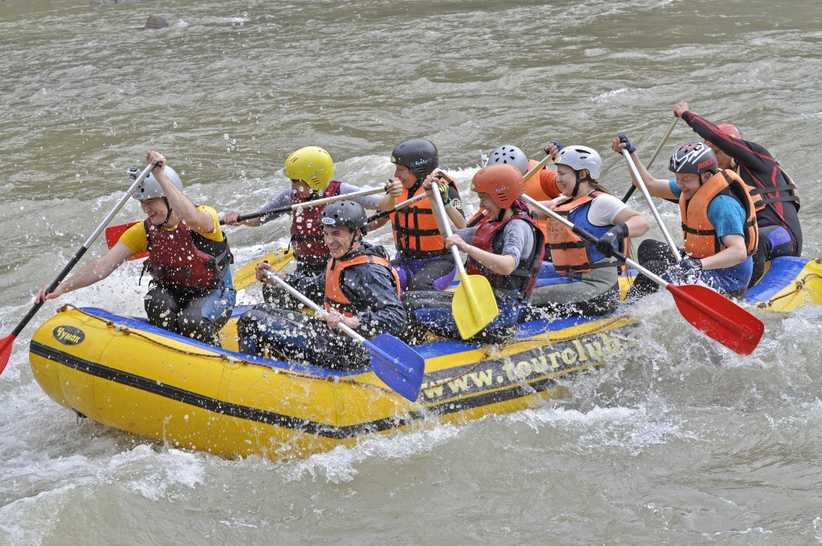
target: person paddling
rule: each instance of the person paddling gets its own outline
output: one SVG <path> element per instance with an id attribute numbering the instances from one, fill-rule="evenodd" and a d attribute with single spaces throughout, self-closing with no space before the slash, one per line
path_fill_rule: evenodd
<path id="1" fill-rule="evenodd" d="M 325 149 L 315 146 L 308 146 L 295 151 L 285 160 L 284 175 L 291 180 L 291 187 L 280 192 L 274 200 L 262 206 L 258 212 L 264 212 L 283 208 L 291 205 L 334 196 L 355 193 L 361 189 L 349 184 L 333 180 L 335 170 L 332 158 Z M 325 205 L 319 205 L 292 210 L 291 241 L 297 265 L 296 270 L 286 279 L 289 284 L 311 284 L 310 278 L 303 283 L 304 277 L 314 277 L 324 273 L 330 254 L 323 240 L 323 229 L 320 218 Z M 395 204 L 388 195 L 379 196 L 371 195 L 352 199 L 368 209 L 391 210 Z M 299 303 L 280 290 L 274 290 L 270 284 L 263 287 L 264 300 L 281 306 L 294 307 Z M 262 216 L 242 221 L 238 220 L 240 215 L 239 211 L 231 211 L 224 216 L 225 224 L 234 226 L 243 225 L 254 227 L 260 226 L 275 216 Z M 403 188 L 398 181 L 390 181 L 387 190 L 396 198 Z M 319 304 L 322 300 L 322 293 L 308 293 L 306 295 Z"/>
<path id="2" fill-rule="evenodd" d="M 487 342 L 505 342 L 515 335 L 521 304 L 527 302 L 533 291 L 542 262 L 544 247 L 544 238 L 541 231 L 531 218 L 523 201 L 519 199 L 524 191 L 523 176 L 517 168 L 509 164 L 493 164 L 480 169 L 472 179 L 471 191 L 477 193 L 481 204 L 488 212 L 488 220 L 477 226 L 457 230 L 444 241 L 447 248 L 455 247 L 469 257 L 465 267 L 467 275 L 480 275 L 488 279 L 500 313 L 475 337 Z M 418 325 L 442 336 L 455 339 L 461 339 L 453 314 L 452 292 L 427 291 L 403 294 L 403 301 Z M 438 181 L 430 175 L 422 185 L 429 194 L 438 190 Z M 437 214 L 437 224 L 442 233 L 446 231 Z"/>
<path id="3" fill-rule="evenodd" d="M 391 263 L 398 273 L 403 291 L 432 290 L 436 280 L 452 272 L 455 265 L 451 254 L 447 249 L 435 222 L 435 217 L 430 199 L 426 198 L 393 213 L 391 217 L 394 239 L 397 252 Z M 459 191 L 454 180 L 441 171 L 437 171 L 439 163 L 437 147 L 430 141 L 423 138 L 414 138 L 399 143 L 392 152 L 391 161 L 396 166 L 394 175 L 401 182 L 402 192 L 396 200 L 402 202 L 424 192 L 423 181 L 434 172 L 439 183 L 448 218 L 458 228 L 465 227 L 466 223 Z M 392 208 L 396 203 L 390 200 L 389 204 Z M 395 199 L 392 192 L 388 199 Z"/>
<path id="4" fill-rule="evenodd" d="M 322 293 L 326 312 L 324 322 L 304 314 L 265 303 L 257 305 L 242 315 L 238 322 L 239 347 L 242 352 L 325 366 L 334 369 L 358 369 L 369 365 L 369 353 L 360 343 L 334 329 L 343 323 L 365 338 L 371 339 L 380 334 L 396 335 L 403 332 L 407 317 L 399 298 L 399 280 L 388 262 L 388 255 L 383 247 L 364 241 L 363 237 L 367 220 L 363 207 L 354 201 L 339 201 L 326 206 L 321 215 L 323 238 L 331 257 L 323 274 L 312 278 L 314 291 Z M 262 282 L 275 284 L 267 276 L 275 271 L 271 265 L 262 262 L 257 265 L 257 278 Z"/>
<path id="5" fill-rule="evenodd" d="M 146 158 L 148 164 L 162 165 L 153 169 L 133 195 L 147 217 L 145 221 L 136 223 L 123 233 L 118 242 L 102 256 L 90 262 L 77 273 L 57 286 L 53 292 L 46 294 L 48 286 L 44 286 L 36 298 L 38 303 L 93 284 L 104 279 L 131 257 L 149 251 L 145 266 L 153 278 L 145 298 L 145 310 L 151 324 L 208 343 L 219 344 L 218 331 L 227 321 L 235 304 L 236 295 L 229 266 L 233 260 L 226 238 L 221 229 L 217 213 L 211 206 L 196 206 L 183 194 L 181 180 L 160 152 L 148 151 Z"/>
<path id="6" fill-rule="evenodd" d="M 702 283 L 730 297 L 742 297 L 747 289 L 753 270 L 753 257 L 759 242 L 758 230 L 753 201 L 747 186 L 735 172 L 719 168 L 716 156 L 709 146 L 702 142 L 690 142 L 679 147 L 670 158 L 669 170 L 675 174 L 675 181 L 652 178 L 636 157 L 636 150 L 624 134 L 614 140 L 613 148 L 620 153 L 623 148 L 629 152 L 651 196 L 678 200 L 681 212 L 685 256 L 677 263 L 667 242 L 646 239 L 639 245 L 638 262 L 652 272 L 675 284 Z M 639 297 L 657 291 L 657 284 L 639 274 L 628 293 L 629 298 Z"/>
<path id="7" fill-rule="evenodd" d="M 674 114 L 685 121 L 695 132 L 701 136 L 716 155 L 719 168 L 733 170 L 749 188 L 756 208 L 756 215 L 759 228 L 760 243 L 751 278 L 751 285 L 759 280 L 764 272 L 767 261 L 779 256 L 801 256 L 803 237 L 798 215 L 800 202 L 796 186 L 769 151 L 757 143 L 745 140 L 737 126 L 727 123 L 715 125 L 690 111 L 687 102 L 681 102 L 674 106 Z"/>
<path id="8" fill-rule="evenodd" d="M 618 280 L 621 263 L 612 258 L 616 249 L 626 254 L 628 237 L 640 237 L 650 228 L 649 223 L 642 214 L 628 207 L 620 200 L 608 192 L 598 181 L 601 172 L 602 162 L 600 155 L 590 147 L 577 145 L 560 148 L 553 143 L 546 147 L 555 158 L 557 173 L 556 184 L 563 195 L 543 204 L 600 240 L 596 245 L 588 243 L 555 219 L 546 219 L 547 249 L 550 254 L 550 262 L 545 264 L 540 274 L 541 284 L 535 290 L 530 302 L 540 314 L 598 316 L 613 312 L 621 302 Z M 539 219 L 547 216 L 540 211 L 534 210 Z"/>

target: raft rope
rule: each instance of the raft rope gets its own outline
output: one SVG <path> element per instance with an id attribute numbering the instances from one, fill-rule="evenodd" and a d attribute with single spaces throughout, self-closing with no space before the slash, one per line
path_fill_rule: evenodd
<path id="1" fill-rule="evenodd" d="M 174 352 L 190 356 L 218 360 L 230 365 L 236 363 L 260 366 L 271 370 L 275 373 L 285 373 L 297 377 L 311 379 L 322 379 L 317 376 L 289 370 L 283 370 L 273 367 L 222 354 L 196 352 L 167 344 L 143 333 L 118 324 L 114 321 L 102 318 L 86 312 L 71 304 L 65 304 L 56 310 L 60 313 L 72 309 L 88 317 L 103 323 L 115 333 L 121 333 L 126 336 L 136 336 L 148 342 Z M 427 388 L 443 386 L 458 380 L 473 371 L 479 366 L 498 352 L 498 346 L 493 345 L 486 348 L 484 353 L 476 363 L 467 369 L 452 377 L 438 380 Z M 343 382 L 355 385 L 360 385 L 390 393 L 392 389 L 377 385 L 356 380 L 352 378 L 341 378 L 337 376 L 329 376 L 323 379 L 337 383 Z M 590 333 L 595 334 L 610 329 L 611 325 L 624 319 L 624 316 L 620 315 L 602 323 L 598 327 L 591 329 Z M 528 338 L 505 344 L 504 347 L 508 348 L 523 344 L 536 342 L 534 338 Z M 551 339 L 552 344 L 574 340 L 577 335 L 571 334 Z"/>
<path id="2" fill-rule="evenodd" d="M 473 372 L 481 364 L 490 358 L 495 355 L 497 347 L 493 345 L 488 347 L 478 361 L 473 365 L 455 376 L 449 378 L 441 379 L 427 386 L 424 390 L 443 386 L 458 380 L 464 376 Z M 595 334 L 610 329 L 610 326 L 625 318 L 624 314 L 613 318 L 595 328 L 591 329 L 590 333 Z M 558 343 L 570 341 L 576 338 L 576 335 L 558 336 L 553 339 L 551 339 L 549 334 L 552 343 Z M 534 343 L 534 338 L 529 338 L 505 344 L 504 347 L 514 347 L 521 344 L 530 343 Z M 534 378 L 534 382 L 548 376 L 547 375 Z"/>
<path id="3" fill-rule="evenodd" d="M 793 282 L 794 287 L 792 291 L 783 294 L 779 296 L 776 296 L 764 302 L 757 303 L 756 307 L 766 309 L 772 306 L 777 301 L 783 298 L 792 296 L 804 290 L 808 279 L 822 279 L 822 276 L 816 273 L 809 273 L 800 279 Z M 822 257 L 811 261 L 813 261 L 818 264 L 822 263 Z"/>
<path id="4" fill-rule="evenodd" d="M 330 381 L 336 383 L 346 383 L 357 384 L 392 393 L 392 389 L 369 383 L 355 380 L 351 378 L 342 378 L 338 376 L 328 376 L 324 378 L 309 374 L 290 370 L 282 370 L 278 368 L 222 354 L 197 352 L 169 345 L 143 333 L 118 324 L 114 321 L 102 318 L 88 313 L 71 304 L 65 304 L 56 310 L 60 313 L 72 309 L 88 317 L 103 323 L 115 333 L 121 333 L 126 336 L 133 336 L 138 337 L 148 342 L 174 352 L 190 356 L 218 360 L 230 365 L 235 363 L 262 367 L 275 373 L 286 373 L 295 377 Z"/>

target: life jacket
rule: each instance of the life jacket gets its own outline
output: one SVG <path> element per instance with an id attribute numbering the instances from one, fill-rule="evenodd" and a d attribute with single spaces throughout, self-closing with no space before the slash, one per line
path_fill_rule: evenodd
<path id="1" fill-rule="evenodd" d="M 492 288 L 501 293 L 526 301 L 530 298 L 536 285 L 544 253 L 545 240 L 541 230 L 525 211 L 517 211 L 513 216 L 500 222 L 489 220 L 481 224 L 475 232 L 472 241 L 472 246 L 498 255 L 502 253 L 504 245 L 503 230 L 510 221 L 525 221 L 529 226 L 535 240 L 530 255 L 521 257 L 519 262 L 513 272 L 507 275 L 495 273 L 472 258 L 468 258 L 465 268 L 467 274 L 478 274 L 487 278 Z"/>
<path id="2" fill-rule="evenodd" d="M 621 267 L 620 263 L 616 261 L 599 262 L 606 257 L 599 252 L 594 244 L 580 237 L 559 221 L 549 218 L 546 223 L 547 246 L 556 271 L 569 277 L 579 273 L 586 273 L 595 268 L 606 267 Z M 566 218 L 575 225 L 598 239 L 608 231 L 613 225 L 595 226 L 587 219 L 592 200 L 605 192 L 595 191 L 573 200 L 569 198 L 551 206 L 553 211 Z M 620 243 L 618 250 L 623 253 L 627 246 L 627 238 Z"/>
<path id="3" fill-rule="evenodd" d="M 758 245 L 758 229 L 753 200 L 749 193 L 749 188 L 735 172 L 728 170 L 720 170 L 699 188 L 690 200 L 685 200 L 681 195 L 679 200 L 685 251 L 693 257 L 702 258 L 715 255 L 726 248 L 722 243 L 708 217 L 708 206 L 712 199 L 721 194 L 732 196 L 744 207 L 746 219 L 743 228 L 746 246 L 747 255 L 751 256 L 756 250 Z"/>
<path id="4" fill-rule="evenodd" d="M 325 267 L 330 257 L 329 251 L 323 240 L 323 232 L 321 218 L 324 205 L 298 208 L 292 212 L 291 235 L 291 245 L 294 250 L 294 255 L 300 264 L 310 269 L 321 269 Z M 304 203 L 317 199 L 321 199 L 338 195 L 341 183 L 337 181 L 331 181 L 321 194 L 313 194 L 306 198 L 295 192 L 293 200 L 294 204 Z"/>
<path id="5" fill-rule="evenodd" d="M 211 240 L 192 230 L 182 220 L 173 231 L 168 231 L 150 222 L 146 219 L 144 223 L 147 235 L 149 256 L 144 265 L 144 270 L 148 269 L 154 280 L 160 284 L 178 288 L 215 288 L 221 283 L 224 273 L 233 261 L 233 257 L 226 236 L 219 242 Z"/>
<path id="6" fill-rule="evenodd" d="M 351 302 L 343 292 L 341 281 L 343 272 L 346 268 L 360 264 L 373 263 L 384 267 L 391 273 L 398 298 L 400 297 L 400 281 L 397 273 L 390 265 L 384 247 L 362 243 L 360 247 L 355 251 L 347 254 L 341 258 L 333 258 L 328 262 L 326 270 L 325 291 L 324 304 L 327 312 L 333 308 L 346 316 L 351 317 L 369 306 L 371 302 L 367 301 Z"/>
<path id="7" fill-rule="evenodd" d="M 753 185 L 746 182 L 749 186 L 749 191 L 755 206 L 755 210 L 758 212 L 762 211 L 766 206 L 779 202 L 791 202 L 795 204 L 797 212 L 800 210 L 800 201 L 797 188 L 791 177 L 778 165 L 774 168 L 771 178 L 763 182 L 758 178 L 752 175 L 746 177 L 755 182 L 760 182 Z M 742 178 L 744 166 L 741 165 L 736 167 L 736 173 Z M 770 197 L 766 194 L 773 194 L 775 197 Z M 783 183 L 779 183 L 778 178 L 781 178 Z"/>
<path id="8" fill-rule="evenodd" d="M 393 234 L 396 247 L 403 258 L 411 259 L 426 258 L 448 254 L 442 235 L 437 227 L 431 201 L 427 197 L 393 213 L 392 218 Z M 426 191 L 422 187 L 422 182 L 418 181 L 411 189 L 403 189 L 403 194 L 396 200 L 400 203 Z M 455 181 L 440 171 L 438 176 L 459 193 Z"/>

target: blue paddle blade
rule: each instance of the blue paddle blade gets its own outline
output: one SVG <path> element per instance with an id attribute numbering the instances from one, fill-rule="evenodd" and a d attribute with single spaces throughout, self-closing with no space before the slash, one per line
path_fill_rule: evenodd
<path id="1" fill-rule="evenodd" d="M 425 360 L 409 346 L 397 338 L 388 334 L 381 334 L 370 340 L 363 340 L 363 345 L 371 352 L 371 365 L 376 375 L 388 386 L 399 394 L 412 402 L 416 401 L 419 395 L 425 369 Z"/>

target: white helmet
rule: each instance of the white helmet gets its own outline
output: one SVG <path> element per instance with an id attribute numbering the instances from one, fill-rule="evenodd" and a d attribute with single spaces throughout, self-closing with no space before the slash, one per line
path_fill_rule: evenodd
<path id="1" fill-rule="evenodd" d="M 149 173 L 140 186 L 135 191 L 131 196 L 136 200 L 141 201 L 158 197 L 165 197 L 165 193 L 153 174 Z M 182 191 L 183 187 L 179 176 L 174 169 L 167 165 L 163 169 L 164 173 L 169 179 L 175 187 Z M 135 167 L 129 168 L 129 175 L 135 178 L 140 171 Z"/>
<path id="2" fill-rule="evenodd" d="M 520 170 L 523 175 L 527 174 L 529 162 L 528 159 L 522 150 L 516 146 L 508 145 L 503 145 L 494 150 L 489 157 L 486 166 L 498 163 L 510 164 Z"/>
<path id="3" fill-rule="evenodd" d="M 589 170 L 589 177 L 595 180 L 600 177 L 602 163 L 600 155 L 596 151 L 589 147 L 578 145 L 573 146 L 566 146 L 560 151 L 555 164 L 562 164 L 568 166 L 577 172 L 584 169 Z"/>

